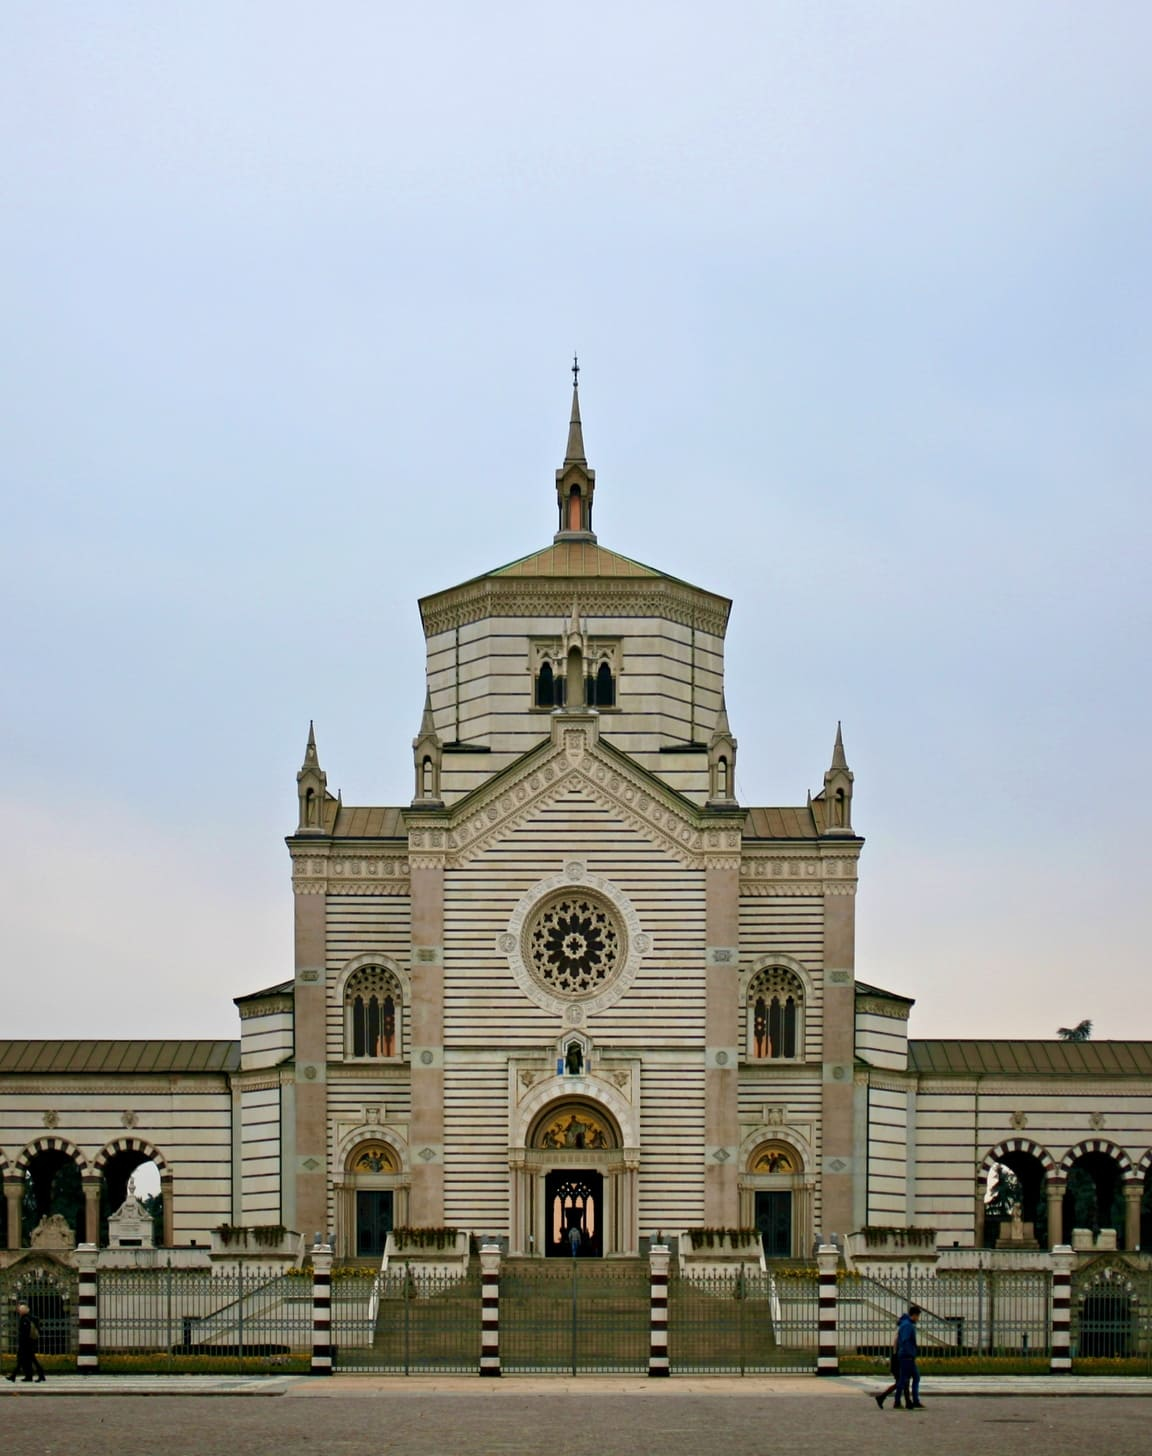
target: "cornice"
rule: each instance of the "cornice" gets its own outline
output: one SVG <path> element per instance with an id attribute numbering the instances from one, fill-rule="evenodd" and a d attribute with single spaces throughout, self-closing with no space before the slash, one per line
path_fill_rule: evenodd
<path id="1" fill-rule="evenodd" d="M 892 1019 L 908 1023 L 910 1008 L 906 1003 L 902 1008 L 900 1004 L 876 997 L 857 994 L 856 1001 L 856 1009 L 867 1014 L 874 1015 L 887 1019 Z"/>
<path id="2" fill-rule="evenodd" d="M 385 853 L 330 842 L 321 844 L 291 846 L 293 890 L 297 894 L 391 895 L 404 896 L 410 893 L 410 866 L 407 854 Z"/>
<path id="3" fill-rule="evenodd" d="M 694 627 L 721 638 L 725 636 L 731 603 L 726 599 L 687 584 L 660 577 L 611 578 L 597 577 L 484 577 L 426 598 L 420 604 L 426 638 L 489 618 L 556 616 L 565 621 L 571 612 L 574 581 L 578 583 L 579 606 L 582 617 L 645 617 Z"/>
<path id="4" fill-rule="evenodd" d="M 260 1018 L 269 1015 L 290 1012 L 294 1009 L 294 998 L 287 993 L 283 993 L 261 998 L 254 1002 L 247 1002 L 238 1007 L 241 1021 Z"/>
<path id="5" fill-rule="evenodd" d="M 232 1078 L 239 1073 L 223 1074 L 215 1072 L 202 1074 L 188 1073 L 169 1077 L 145 1073 L 132 1079 L 120 1072 L 114 1079 L 107 1079 L 97 1074 L 79 1075 L 72 1081 L 40 1081 L 31 1073 L 25 1079 L 8 1072 L 0 1083 L 0 1094 L 84 1097 L 155 1094 L 162 1097 L 170 1097 L 174 1093 L 192 1096 L 215 1095 L 229 1095 Z M 189 1079 L 194 1079 L 194 1085 L 189 1085 Z"/>

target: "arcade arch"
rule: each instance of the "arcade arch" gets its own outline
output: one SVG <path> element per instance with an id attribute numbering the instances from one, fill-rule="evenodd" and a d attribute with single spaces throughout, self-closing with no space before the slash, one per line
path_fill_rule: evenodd
<path id="1" fill-rule="evenodd" d="M 1035 1238 L 1042 1248 L 1048 1248 L 1052 1205 L 1063 1192 L 1054 1159 L 1044 1147 L 1027 1138 L 1011 1138 L 988 1150 L 978 1170 L 975 1215 L 975 1247 L 994 1248 L 1007 1219 L 990 1215 L 986 1197 L 991 1170 L 997 1165 L 1008 1167 L 1020 1184 L 1021 1220 L 1033 1226 Z"/>

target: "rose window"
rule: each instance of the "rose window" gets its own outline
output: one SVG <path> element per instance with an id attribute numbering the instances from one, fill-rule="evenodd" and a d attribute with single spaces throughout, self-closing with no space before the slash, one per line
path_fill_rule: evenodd
<path id="1" fill-rule="evenodd" d="M 568 892 L 547 902 L 531 922 L 525 937 L 525 957 L 536 979 L 554 993 L 575 998 L 590 996 L 600 992 L 612 980 L 623 958 L 623 936 L 615 917 L 605 905 L 588 895 Z"/>

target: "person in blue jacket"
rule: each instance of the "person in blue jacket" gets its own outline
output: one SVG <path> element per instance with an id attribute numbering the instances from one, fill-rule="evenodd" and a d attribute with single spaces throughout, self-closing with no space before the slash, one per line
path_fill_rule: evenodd
<path id="1" fill-rule="evenodd" d="M 900 1317 L 897 1328 L 895 1351 L 899 1367 L 898 1381 L 894 1403 L 898 1407 L 902 1396 L 907 1410 L 923 1410 L 919 1397 L 920 1377 L 917 1362 L 918 1348 L 916 1326 L 922 1311 L 918 1305 L 911 1303 L 906 1314 Z"/>

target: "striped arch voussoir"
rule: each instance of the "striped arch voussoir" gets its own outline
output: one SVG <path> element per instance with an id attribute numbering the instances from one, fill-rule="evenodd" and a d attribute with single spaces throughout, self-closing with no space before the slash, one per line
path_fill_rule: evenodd
<path id="1" fill-rule="evenodd" d="M 93 1167 L 98 1173 L 103 1173 L 109 1161 L 120 1154 L 127 1152 L 139 1153 L 144 1159 L 152 1161 L 163 1174 L 169 1171 L 166 1160 L 156 1148 L 144 1139 L 132 1137 L 122 1137 L 109 1142 L 94 1159 Z"/>
<path id="2" fill-rule="evenodd" d="M 42 1153 L 55 1151 L 63 1153 L 71 1159 L 82 1173 L 87 1170 L 88 1164 L 84 1156 L 76 1146 L 67 1138 L 50 1136 L 44 1136 L 36 1139 L 24 1149 L 16 1160 L 15 1169 L 21 1173 L 26 1172 L 32 1160 Z"/>
<path id="3" fill-rule="evenodd" d="M 1090 1153 L 1101 1153 L 1117 1162 L 1123 1181 L 1134 1181 L 1138 1175 L 1132 1164 L 1128 1154 L 1106 1139 L 1088 1139 L 1070 1149 L 1061 1160 L 1060 1170 L 1066 1176 L 1078 1160 L 1083 1156 Z"/>
<path id="4" fill-rule="evenodd" d="M 1004 1162 L 1006 1156 L 1015 1153 L 1024 1153 L 1037 1159 L 1042 1165 L 1047 1176 L 1057 1171 L 1055 1160 L 1045 1148 L 1026 1138 L 1010 1138 L 1000 1143 L 986 1154 L 980 1166 L 979 1173 L 984 1178 L 993 1164 Z"/>
<path id="5" fill-rule="evenodd" d="M 1146 1177 L 1152 1168 L 1152 1150 L 1148 1150 L 1142 1157 L 1137 1167 L 1137 1173 L 1142 1178 Z"/>

